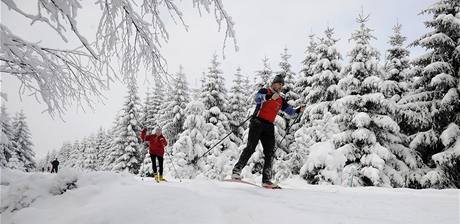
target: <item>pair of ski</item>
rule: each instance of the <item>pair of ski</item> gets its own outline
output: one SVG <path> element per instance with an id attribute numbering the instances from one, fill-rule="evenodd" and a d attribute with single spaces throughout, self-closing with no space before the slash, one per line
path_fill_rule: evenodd
<path id="1" fill-rule="evenodd" d="M 246 181 L 239 179 L 225 179 L 222 181 L 227 182 L 239 183 L 251 185 L 257 187 L 259 187 L 267 189 L 282 189 L 281 187 L 277 185 L 273 186 L 263 186 L 262 184 L 262 186 Z"/>

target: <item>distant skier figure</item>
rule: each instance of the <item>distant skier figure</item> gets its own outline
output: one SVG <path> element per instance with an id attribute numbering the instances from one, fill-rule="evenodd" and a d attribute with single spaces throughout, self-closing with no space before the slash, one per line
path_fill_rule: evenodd
<path id="1" fill-rule="evenodd" d="M 303 112 L 304 107 L 300 107 L 296 109 L 289 105 L 286 101 L 279 93 L 284 85 L 284 77 L 278 74 L 272 81 L 271 87 L 267 88 L 263 88 L 259 90 L 255 97 L 256 107 L 253 116 L 250 121 L 247 146 L 243 150 L 238 161 L 235 165 L 232 172 L 232 179 L 237 180 L 241 180 L 241 171 L 246 165 L 249 159 L 254 152 L 259 140 L 261 141 L 263 147 L 264 159 L 264 163 L 262 175 L 262 187 L 267 188 L 280 188 L 278 185 L 271 182 L 272 174 L 272 164 L 274 155 L 275 139 L 273 122 L 279 111 L 281 110 L 290 115 L 295 115 L 296 113 Z"/>
<path id="2" fill-rule="evenodd" d="M 167 140 L 162 134 L 162 130 L 160 127 L 156 127 L 154 135 L 146 135 L 147 129 L 148 128 L 144 128 L 141 133 L 141 139 L 144 141 L 148 141 L 149 143 L 149 153 L 151 158 L 152 164 L 152 168 L 154 173 L 154 177 L 157 182 L 162 181 L 166 181 L 166 180 L 163 176 L 163 160 L 165 150 L 164 149 L 167 145 L 168 144 Z M 159 167 L 159 175 L 157 172 L 156 159 L 158 159 Z"/>
<path id="3" fill-rule="evenodd" d="M 59 162 L 56 157 L 51 163 L 52 165 L 51 173 L 57 173 L 58 171 Z"/>

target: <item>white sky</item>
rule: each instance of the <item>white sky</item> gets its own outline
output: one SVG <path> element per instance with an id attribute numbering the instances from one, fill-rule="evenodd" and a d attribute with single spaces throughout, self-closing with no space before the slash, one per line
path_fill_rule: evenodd
<path id="1" fill-rule="evenodd" d="M 373 34 L 378 38 L 371 43 L 382 52 L 382 59 L 388 46 L 387 41 L 397 20 L 403 25 L 402 33 L 408 37 L 408 42 L 412 41 L 428 31 L 422 23 L 427 17 L 418 13 L 435 1 L 433 0 L 387 0 L 383 1 L 367 0 L 256 0 L 249 1 L 239 0 L 223 0 L 224 6 L 236 24 L 237 39 L 240 51 L 235 52 L 230 40 L 225 52 L 226 57 L 221 66 L 229 88 L 236 68 L 240 65 L 243 73 L 251 76 L 262 67 L 261 59 L 266 56 L 270 59 L 271 69 L 277 70 L 283 48 L 287 47 L 292 56 L 290 60 L 294 72 L 301 70 L 301 64 L 308 41 L 308 35 L 312 32 L 320 35 L 328 25 L 334 27 L 339 41 L 337 46 L 347 62 L 346 53 L 353 47 L 348 41 L 352 32 L 358 27 L 355 19 L 363 6 L 365 13 L 371 14 L 368 26 L 375 30 Z M 60 147 L 64 141 L 75 141 L 96 132 L 99 127 L 110 128 L 117 112 L 122 106 L 126 92 L 125 88 L 119 84 L 113 85 L 111 90 L 105 93 L 106 101 L 95 106 L 94 110 L 89 109 L 85 112 L 73 108 L 64 115 L 65 122 L 59 119 L 53 119 L 46 113 L 41 113 L 46 107 L 42 104 L 38 104 L 34 98 L 25 96 L 20 99 L 18 94 L 19 82 L 9 75 L 2 74 L 2 92 L 8 93 L 7 109 L 11 116 L 22 108 L 27 116 L 27 121 L 32 134 L 32 141 L 38 158 L 44 156 L 47 152 Z M 201 18 L 189 1 L 183 1 L 179 3 L 183 8 L 186 23 L 190 26 L 189 33 L 181 26 L 169 22 L 170 41 L 161 49 L 168 62 L 169 73 L 178 72 L 179 65 L 183 65 L 189 84 L 197 88 L 202 72 L 207 71 L 213 53 L 221 54 L 224 34 L 217 31 L 218 27 L 212 14 L 204 14 Z M 1 2 L 1 22 L 17 34 L 29 41 L 42 41 L 43 45 L 59 48 L 75 46 L 76 40 L 71 40 L 66 46 L 55 33 L 45 26 L 38 24 L 31 26 L 27 20 L 8 10 Z M 94 4 L 95 0 L 82 0 L 83 9 L 80 13 L 79 29 L 91 40 L 97 26 L 97 11 Z M 140 73 L 140 95 L 142 102 L 146 88 L 153 83 L 145 82 L 145 75 Z M 23 0 L 16 4 L 24 7 L 29 12 L 33 12 L 37 1 Z M 411 48 L 412 55 L 419 55 L 423 49 Z"/>

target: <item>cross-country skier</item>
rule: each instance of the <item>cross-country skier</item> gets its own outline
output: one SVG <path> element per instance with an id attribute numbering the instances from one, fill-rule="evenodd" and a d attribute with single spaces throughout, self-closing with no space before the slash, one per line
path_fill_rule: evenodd
<path id="1" fill-rule="evenodd" d="M 59 162 L 56 157 L 51 163 L 52 165 L 51 173 L 57 173 L 58 171 Z"/>
<path id="2" fill-rule="evenodd" d="M 264 165 L 262 175 L 262 186 L 266 188 L 278 188 L 280 187 L 271 182 L 272 174 L 272 163 L 274 155 L 275 140 L 274 129 L 274 121 L 280 109 L 291 116 L 303 111 L 305 107 L 300 107 L 296 109 L 289 105 L 286 101 L 279 93 L 284 85 L 284 78 L 280 75 L 276 75 L 272 82 L 271 87 L 267 88 L 263 88 L 259 90 L 255 97 L 256 107 L 253 116 L 250 121 L 247 146 L 243 150 L 238 161 L 235 165 L 232 172 L 232 179 L 237 180 L 241 180 L 241 172 L 254 152 L 257 145 L 260 139 L 262 144 L 264 156 Z"/>
<path id="3" fill-rule="evenodd" d="M 152 164 L 152 168 L 154 173 L 154 177 L 156 181 L 166 181 L 166 180 L 163 176 L 163 160 L 165 150 L 164 149 L 167 145 L 168 144 L 167 140 L 162 134 L 162 130 L 160 127 L 156 127 L 154 135 L 146 135 L 147 129 L 148 128 L 144 128 L 141 133 L 141 139 L 144 141 L 148 141 L 149 143 L 149 153 L 151 158 Z M 159 168 L 159 173 L 158 175 L 157 170 L 156 161 L 158 158 Z"/>

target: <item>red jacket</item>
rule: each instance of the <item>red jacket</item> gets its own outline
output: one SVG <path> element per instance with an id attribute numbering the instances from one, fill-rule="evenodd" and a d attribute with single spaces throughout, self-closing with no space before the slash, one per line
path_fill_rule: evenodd
<path id="1" fill-rule="evenodd" d="M 293 115 L 300 112 L 300 107 L 299 109 L 295 109 L 290 106 L 284 98 L 280 96 L 275 100 L 270 99 L 274 93 L 270 88 L 263 88 L 258 91 L 255 98 L 256 104 L 256 109 L 257 113 L 256 115 L 260 118 L 271 123 L 273 123 L 279 111 L 281 110 L 288 114 L 292 116 Z"/>
<path id="2" fill-rule="evenodd" d="M 155 135 L 157 134 L 150 135 L 146 135 L 146 133 L 147 129 L 143 129 L 141 133 L 141 139 L 144 141 L 148 141 L 149 143 L 149 153 L 154 155 L 163 157 L 164 155 L 165 149 L 164 151 L 165 145 L 166 147 L 168 143 L 166 139 L 163 135 Z"/>

